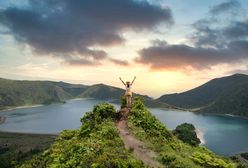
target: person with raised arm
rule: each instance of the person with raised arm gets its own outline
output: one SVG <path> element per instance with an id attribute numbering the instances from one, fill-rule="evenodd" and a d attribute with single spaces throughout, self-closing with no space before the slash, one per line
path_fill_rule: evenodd
<path id="1" fill-rule="evenodd" d="M 129 80 L 128 82 L 127 80 L 126 83 L 120 78 L 122 77 L 119 78 L 126 88 L 125 96 L 126 100 L 126 107 L 129 108 L 131 107 L 132 103 L 132 93 L 131 88 L 136 78 L 136 76 L 135 76 L 130 84 Z"/>

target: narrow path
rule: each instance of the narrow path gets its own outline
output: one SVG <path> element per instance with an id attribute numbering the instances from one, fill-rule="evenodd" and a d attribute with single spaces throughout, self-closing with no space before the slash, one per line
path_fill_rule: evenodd
<path id="1" fill-rule="evenodd" d="M 125 148 L 134 150 L 133 151 L 133 152 L 137 158 L 137 159 L 142 160 L 144 164 L 150 167 L 164 167 L 164 166 L 160 164 L 157 160 L 155 160 L 156 155 L 154 152 L 147 148 L 145 144 L 141 141 L 135 138 L 129 131 L 127 123 L 127 120 L 116 121 L 116 126 L 119 131 L 119 134 L 125 145 Z"/>

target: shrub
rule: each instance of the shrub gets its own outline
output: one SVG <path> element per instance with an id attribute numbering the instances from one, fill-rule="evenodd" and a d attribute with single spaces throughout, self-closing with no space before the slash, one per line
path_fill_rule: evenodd
<path id="1" fill-rule="evenodd" d="M 174 135 L 178 137 L 178 138 L 184 142 L 189 144 L 193 146 L 198 146 L 200 144 L 200 140 L 197 138 L 197 134 L 196 134 L 194 125 L 188 123 L 184 123 L 180 125 L 176 127 L 176 128 L 173 132 Z"/>
<path id="2" fill-rule="evenodd" d="M 241 154 L 240 154 L 244 159 L 248 160 L 248 153 L 243 153 Z"/>
<path id="3" fill-rule="evenodd" d="M 94 106 L 93 111 L 89 112 L 86 113 L 80 120 L 82 124 L 80 134 L 82 136 L 84 136 L 91 132 L 92 129 L 96 127 L 96 125 L 100 124 L 103 120 L 108 118 L 113 119 L 115 116 L 115 110 L 114 106 L 107 103 L 102 103 Z"/>
<path id="4" fill-rule="evenodd" d="M 24 168 L 36 168 L 57 167 L 61 168 L 80 167 L 116 167 L 120 168 L 133 167 L 144 167 L 143 163 L 135 158 L 132 153 L 125 149 L 124 144 L 119 135 L 114 123 L 113 118 L 115 111 L 114 107 L 111 105 L 106 103 L 102 103 L 95 106 L 91 112 L 89 112 L 81 119 L 82 125 L 80 129 L 68 131 L 63 131 L 59 137 L 49 150 L 45 152 L 41 155 L 28 162 L 21 167 Z"/>
<path id="5" fill-rule="evenodd" d="M 195 145 L 196 141 L 198 145 L 199 140 L 193 138 L 193 143 L 192 142 L 192 137 L 196 137 L 195 130 L 194 126 L 190 124 L 184 124 L 178 127 L 178 130 L 181 130 L 183 133 L 188 131 L 190 133 L 186 133 L 186 137 L 190 139 L 190 143 L 196 146 L 192 146 L 184 143 L 175 136 L 157 119 L 147 110 L 140 98 L 135 98 L 131 110 L 129 114 L 129 119 L 128 124 L 131 129 L 133 134 L 138 138 L 147 144 L 149 148 L 158 153 L 159 153 L 158 159 L 161 163 L 167 167 L 172 168 L 196 168 L 205 167 L 210 168 L 235 167 L 230 160 L 214 155 L 211 151 L 204 147 L 200 146 Z"/>
<path id="6" fill-rule="evenodd" d="M 171 164 L 171 162 L 175 161 L 176 159 L 177 158 L 173 155 L 169 155 L 167 154 L 161 157 L 161 159 L 162 163 L 166 165 Z"/>
<path id="7" fill-rule="evenodd" d="M 214 168 L 233 168 L 234 166 L 233 164 L 229 164 L 224 161 L 224 160 L 211 155 L 204 153 L 197 152 L 193 153 L 191 157 L 193 161 L 194 161 L 199 164 L 205 167 Z"/>
<path id="8" fill-rule="evenodd" d="M 147 133 L 150 135 L 148 136 L 162 136 L 166 138 L 171 138 L 172 136 L 171 132 L 167 130 L 165 126 L 158 120 L 157 121 L 156 117 L 151 114 L 146 108 L 144 104 L 142 99 L 139 97 L 135 97 L 134 100 L 130 113 L 129 118 L 135 126 L 140 127 Z"/>
<path id="9" fill-rule="evenodd" d="M 80 120 L 83 125 L 85 122 L 94 120 L 95 121 L 100 122 L 104 119 L 109 118 L 113 118 L 115 117 L 115 113 L 116 111 L 113 105 L 111 105 L 107 103 L 100 103 L 102 104 L 98 104 L 94 106 L 93 111 L 89 112 L 86 113 L 83 118 L 80 119 L 82 120 Z"/>
<path id="10" fill-rule="evenodd" d="M 125 96 L 121 96 L 120 100 L 121 102 L 121 108 L 127 107 L 126 106 L 126 100 Z"/>

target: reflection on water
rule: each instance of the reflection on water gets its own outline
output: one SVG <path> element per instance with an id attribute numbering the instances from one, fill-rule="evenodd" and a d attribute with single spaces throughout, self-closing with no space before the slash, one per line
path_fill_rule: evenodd
<path id="1" fill-rule="evenodd" d="M 219 154 L 228 155 L 234 154 L 240 152 L 248 151 L 248 120 L 234 117 L 195 114 L 190 112 L 173 110 L 152 108 L 149 110 L 162 122 L 170 129 L 174 129 L 178 125 L 185 122 L 195 124 L 196 129 L 200 131 L 202 137 L 205 141 L 204 145 Z M 21 132 L 44 133 L 57 133 L 65 129 L 74 129 L 80 127 L 80 118 L 88 111 L 92 110 L 94 105 L 103 101 L 91 99 L 83 99 L 79 100 L 71 100 L 64 104 L 54 104 L 46 106 L 41 106 L 30 108 L 15 109 L 10 111 L 2 112 L 0 114 L 7 117 L 6 122 L 0 126 L 0 130 L 4 131 Z M 118 104 L 114 106 L 118 109 Z"/>

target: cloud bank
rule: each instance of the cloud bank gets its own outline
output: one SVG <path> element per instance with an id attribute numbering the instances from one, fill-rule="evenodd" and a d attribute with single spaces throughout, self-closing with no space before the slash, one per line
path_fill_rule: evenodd
<path id="1" fill-rule="evenodd" d="M 240 8 L 241 8 L 241 4 L 236 0 L 229 0 L 227 1 L 226 1 L 212 7 L 209 12 L 214 15 L 222 14 L 223 13 L 225 14 L 226 12 L 234 14 L 239 12 Z"/>
<path id="2" fill-rule="evenodd" d="M 164 41 L 160 42 L 162 43 L 156 44 L 150 47 L 146 48 L 139 51 L 140 57 L 135 59 L 136 62 L 144 64 L 150 65 L 152 69 L 168 69 L 170 70 L 185 69 L 189 67 L 199 70 L 205 69 L 218 64 L 229 63 L 234 63 L 241 60 L 248 59 L 248 41 L 238 41 L 230 43 L 227 48 L 217 48 L 193 47 L 184 44 L 178 45 L 173 45 L 169 44 Z"/>
<path id="3" fill-rule="evenodd" d="M 169 8 L 164 8 L 150 4 L 146 1 L 122 0 L 67 0 L 30 0 L 28 8 L 21 8 L 13 7 L 5 9 L 0 12 L 0 23 L 8 28 L 10 34 L 20 43 L 26 44 L 32 48 L 35 53 L 57 57 L 61 58 L 66 64 L 77 65 L 93 65 L 100 64 L 102 60 L 108 60 L 119 65 L 129 65 L 126 61 L 110 58 L 106 52 L 98 47 L 107 47 L 122 44 L 125 40 L 122 36 L 122 32 L 132 30 L 130 31 L 141 30 L 151 30 L 158 24 L 162 22 L 170 24 L 173 22 L 171 11 Z"/>
<path id="4" fill-rule="evenodd" d="M 188 41 L 188 45 L 184 44 L 169 44 L 165 41 L 154 40 L 150 47 L 144 48 L 139 51 L 139 57 L 134 60 L 138 63 L 149 65 L 153 69 L 184 69 L 188 67 L 195 69 L 203 69 L 210 68 L 215 65 L 237 63 L 248 59 L 248 20 L 244 17 L 239 17 L 242 15 L 233 15 L 233 13 L 242 12 L 242 7 L 240 3 L 234 0 L 224 2 L 212 7 L 209 11 L 209 16 L 201 19 L 192 24 L 192 28 L 194 29 L 194 33 L 189 36 Z"/>

